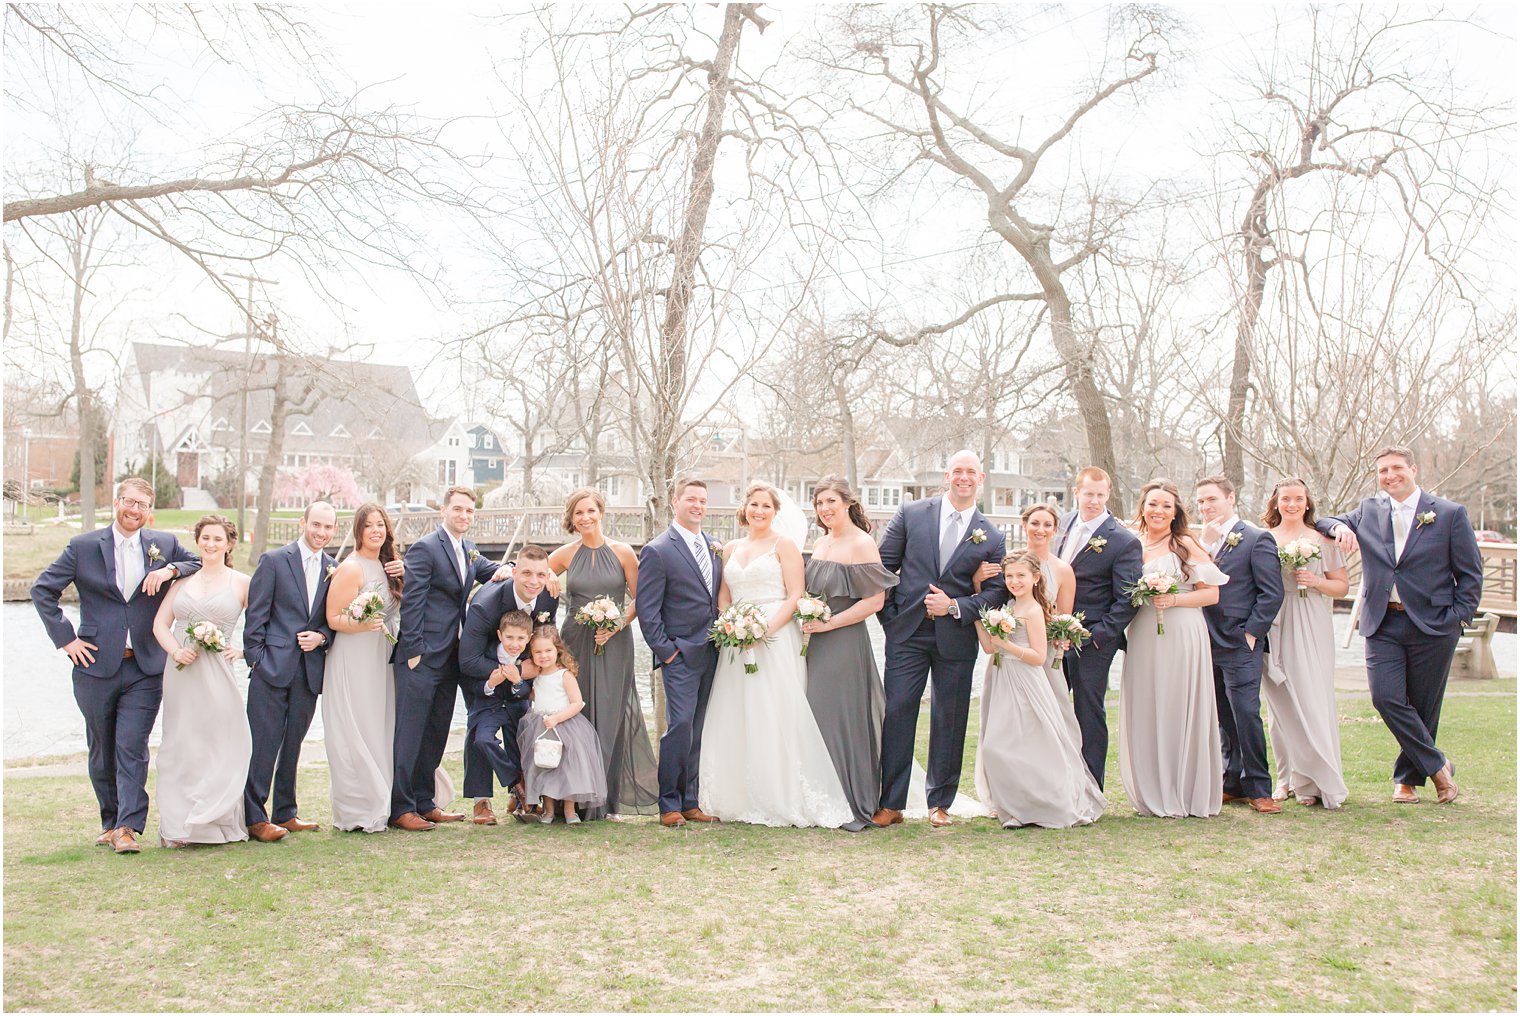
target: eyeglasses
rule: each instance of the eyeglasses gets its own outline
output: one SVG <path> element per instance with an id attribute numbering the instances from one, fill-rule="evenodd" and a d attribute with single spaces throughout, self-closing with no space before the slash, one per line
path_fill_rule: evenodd
<path id="1" fill-rule="evenodd" d="M 147 501 L 125 497 L 118 497 L 116 502 L 124 507 L 137 509 L 141 511 L 146 511 L 151 510 L 153 506 L 151 501 Z"/>

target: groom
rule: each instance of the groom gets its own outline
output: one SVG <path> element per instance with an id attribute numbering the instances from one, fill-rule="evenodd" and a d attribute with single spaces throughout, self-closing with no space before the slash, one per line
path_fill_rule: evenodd
<path id="1" fill-rule="evenodd" d="M 983 562 L 1001 563 L 1005 555 L 1004 536 L 976 509 L 976 498 L 986 477 L 977 454 L 965 449 L 951 457 L 946 474 L 947 494 L 902 505 L 889 524 L 880 543 L 882 565 L 900 575 L 900 583 L 889 592 L 879 616 L 886 636 L 885 709 L 882 737 L 882 797 L 872 822 L 882 827 L 901 822 L 907 797 L 920 703 L 928 677 L 933 673 L 927 795 L 931 826 L 939 828 L 952 824 L 948 811 L 958 789 L 978 641 L 975 628 L 981 609 L 1006 604 L 1008 593 L 1001 573 L 985 582 L 979 594 L 972 585 L 975 574 Z"/>
<path id="2" fill-rule="evenodd" d="M 716 648 L 708 640 L 708 631 L 718 615 L 718 592 L 722 579 L 721 547 L 700 531 L 707 504 L 707 486 L 702 480 L 685 479 L 674 487 L 674 523 L 641 550 L 636 591 L 640 629 L 654 656 L 654 666 L 661 669 L 666 701 L 667 729 L 659 744 L 660 823 L 675 828 L 689 821 L 706 822 L 717 821 L 698 807 L 698 777 L 702 726 L 718 659 Z"/>

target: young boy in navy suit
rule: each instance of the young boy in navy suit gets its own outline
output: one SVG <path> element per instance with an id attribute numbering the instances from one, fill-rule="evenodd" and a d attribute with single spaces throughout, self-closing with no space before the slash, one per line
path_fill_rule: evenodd
<path id="1" fill-rule="evenodd" d="M 498 627 L 497 667 L 482 684 L 470 717 L 475 747 L 484 755 L 503 786 L 511 788 L 510 811 L 515 815 L 523 808 L 522 774 L 517 742 L 517 725 L 531 705 L 531 698 L 524 690 L 537 672 L 532 660 L 524 658 L 534 623 L 530 615 L 521 610 L 511 610 L 503 616 Z"/>

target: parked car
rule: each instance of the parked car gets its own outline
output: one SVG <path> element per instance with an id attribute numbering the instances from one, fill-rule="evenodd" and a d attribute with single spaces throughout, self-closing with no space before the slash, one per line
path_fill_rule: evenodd
<path id="1" fill-rule="evenodd" d="M 1485 542 L 1506 542 L 1503 536 L 1499 531 L 1485 529 L 1475 531 L 1476 538 L 1480 543 Z"/>

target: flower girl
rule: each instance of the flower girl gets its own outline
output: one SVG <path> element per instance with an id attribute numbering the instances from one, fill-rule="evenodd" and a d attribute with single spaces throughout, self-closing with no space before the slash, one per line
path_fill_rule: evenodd
<path id="1" fill-rule="evenodd" d="M 535 629 L 529 643 L 530 657 L 540 672 L 534 682 L 532 711 L 519 723 L 517 735 L 524 776 L 524 798 L 529 801 L 543 797 L 542 823 L 553 822 L 555 801 L 561 802 L 566 824 L 579 823 L 576 804 L 599 808 L 606 800 L 606 773 L 597 733 L 582 714 L 584 703 L 576 677 L 578 667 L 556 628 L 546 624 Z M 541 740 L 561 743 L 559 762 L 551 766 L 539 766 L 536 742 Z"/>

